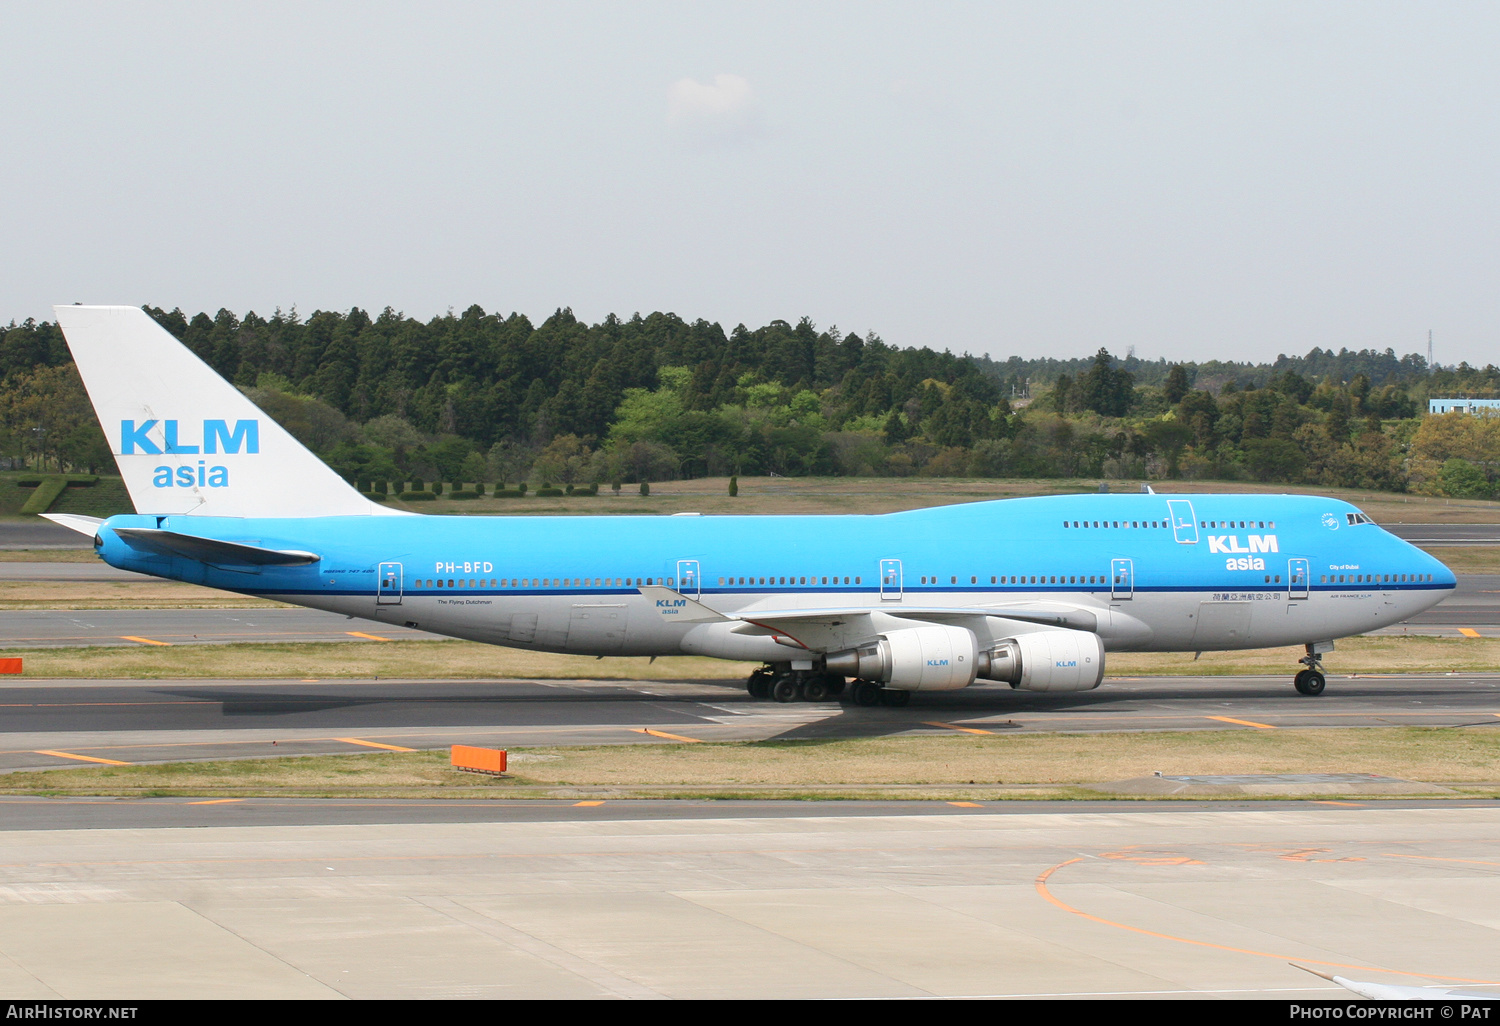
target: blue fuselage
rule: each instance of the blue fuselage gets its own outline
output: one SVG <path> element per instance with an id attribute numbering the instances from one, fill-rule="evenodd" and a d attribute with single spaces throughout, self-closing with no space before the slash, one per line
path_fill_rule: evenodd
<path id="1" fill-rule="evenodd" d="M 720 611 L 865 608 L 878 615 L 914 606 L 1078 608 L 1097 616 L 1107 648 L 1173 650 L 1262 647 L 1337 638 L 1398 622 L 1440 601 L 1457 583 L 1438 560 L 1371 523 L 1347 502 L 1304 495 L 1064 495 L 984 502 L 881 515 L 815 516 L 510 517 L 440 516 L 261 519 L 122 515 L 100 527 L 100 555 L 115 567 L 476 640 L 519 647 L 598 654 L 664 654 L 693 651 L 730 658 L 774 658 L 776 651 L 766 639 L 736 640 L 729 648 L 655 615 L 640 586 L 665 585 Z M 305 566 L 233 566 L 141 551 L 113 532 L 128 527 L 154 528 L 261 547 L 315 552 L 319 561 Z"/>

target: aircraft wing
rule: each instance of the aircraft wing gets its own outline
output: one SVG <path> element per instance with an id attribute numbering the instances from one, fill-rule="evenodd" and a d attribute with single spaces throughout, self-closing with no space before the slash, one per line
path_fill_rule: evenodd
<path id="1" fill-rule="evenodd" d="M 1055 603 L 1031 603 L 1014 606 L 914 606 L 906 604 L 876 607 L 864 606 L 758 610 L 730 613 L 717 611 L 670 588 L 662 586 L 640 586 L 640 592 L 653 601 L 657 612 L 665 619 L 688 623 L 739 622 L 744 625 L 734 629 L 736 633 L 779 635 L 803 625 L 838 626 L 852 619 L 878 612 L 903 619 L 931 622 L 960 622 L 978 617 L 995 618 L 1093 632 L 1099 628 L 1096 612 L 1084 607 Z"/>

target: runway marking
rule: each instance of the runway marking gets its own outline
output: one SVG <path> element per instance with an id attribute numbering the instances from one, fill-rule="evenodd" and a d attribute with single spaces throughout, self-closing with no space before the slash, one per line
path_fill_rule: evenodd
<path id="1" fill-rule="evenodd" d="M 1039 894 L 1049 903 L 1062 910 L 1090 921 L 1151 937 L 1212 949 L 1274 959 L 1281 961 L 1297 961 L 1313 964 L 1389 975 L 1394 974 L 1424 977 L 1430 979 L 1474 984 L 1495 985 L 1496 981 L 1444 976 L 1422 972 L 1416 973 L 1366 965 L 1330 962 L 1236 947 L 1148 930 L 1096 916 L 1082 911 L 1056 898 L 1047 887 L 1047 881 L 1054 873 L 1068 866 L 1085 861 L 1082 857 L 1077 857 L 1049 867 L 1036 877 L 1035 886 Z"/>
<path id="2" fill-rule="evenodd" d="M 126 762 L 53 750 L 35 750 L 35 754 L 39 754 L 100 764 L 121 766 L 132 765 Z"/>
<path id="3" fill-rule="evenodd" d="M 702 739 L 687 737 L 664 732 L 649 728 L 632 728 L 633 731 L 658 737 L 690 743 L 702 743 Z"/>
<path id="4" fill-rule="evenodd" d="M 947 804 L 957 807 L 968 808 L 983 808 L 984 806 L 980 803 L 961 801 L 948 801 Z"/>
<path id="5" fill-rule="evenodd" d="M 573 807 L 592 807 L 601 806 L 606 803 L 601 800 L 592 800 L 588 801 L 581 801 L 574 803 Z"/>
<path id="6" fill-rule="evenodd" d="M 344 633 L 350 636 L 379 641 L 388 642 L 392 639 L 363 632 L 355 631 L 346 631 Z"/>
<path id="7" fill-rule="evenodd" d="M 985 730 L 960 726 L 943 722 L 933 721 L 924 721 L 924 725 L 932 726 L 977 735 L 991 735 L 993 732 Z"/>
<path id="8" fill-rule="evenodd" d="M 1387 857 L 1458 863 L 1493 866 L 1500 865 L 1500 863 L 1489 861 L 1413 855 L 1392 853 L 1382 853 Z"/>
<path id="9" fill-rule="evenodd" d="M 1314 800 L 1311 803 L 1362 808 L 1367 806 L 1362 803 L 1356 803 L 1332 800 Z"/>
<path id="10" fill-rule="evenodd" d="M 173 643 L 155 640 L 143 637 L 133 636 L 118 636 L 123 640 L 128 640 L 143 644 L 155 646 L 172 647 Z"/>
<path id="11" fill-rule="evenodd" d="M 1467 637 L 1476 638 L 1482 637 L 1482 635 L 1476 630 L 1466 627 L 1458 628 L 1459 633 Z"/>
<path id="12" fill-rule="evenodd" d="M 1264 729 L 1276 729 L 1273 725 L 1269 725 L 1252 721 L 1242 720 L 1224 716 L 1206 716 L 1207 719 L 1219 721 L 1239 725 Z"/>
<path id="13" fill-rule="evenodd" d="M 241 802 L 245 800 L 241 798 L 224 798 L 218 799 L 194 801 L 183 803 L 189 805 L 209 805 Z"/>
<path id="14" fill-rule="evenodd" d="M 397 752 L 413 752 L 418 750 L 416 749 L 386 744 L 358 739 L 359 738 L 335 738 L 334 740 L 355 745 L 365 746 L 369 747 Z"/>

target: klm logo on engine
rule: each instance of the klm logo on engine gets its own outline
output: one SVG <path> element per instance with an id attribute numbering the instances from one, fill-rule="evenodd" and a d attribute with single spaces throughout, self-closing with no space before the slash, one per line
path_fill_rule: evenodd
<path id="1" fill-rule="evenodd" d="M 232 428 L 226 420 L 206 419 L 201 422 L 201 430 L 195 442 L 184 436 L 176 419 L 149 419 L 138 423 L 124 418 L 121 422 L 119 455 L 178 455 L 259 454 L 258 420 L 236 420 Z M 159 488 L 184 487 L 220 488 L 229 486 L 229 469 L 221 465 L 209 466 L 208 461 L 199 459 L 196 467 L 185 465 L 155 467 L 153 473 L 153 486 Z M 160 443 L 150 435 L 160 424 Z"/>
<path id="2" fill-rule="evenodd" d="M 945 667 L 951 664 L 948 659 L 928 659 L 925 664 L 930 667 Z"/>
<path id="3" fill-rule="evenodd" d="M 217 454 L 221 452 L 228 454 L 238 454 L 243 449 L 246 454 L 257 454 L 259 450 L 258 420 L 236 420 L 232 429 L 225 420 L 204 419 L 198 443 L 191 442 L 181 437 L 178 420 L 172 419 L 161 421 L 149 418 L 138 425 L 134 420 L 124 419 L 121 423 L 119 455 L 130 455 L 138 453 L 153 455 L 172 454 Z M 161 423 L 161 444 L 150 437 L 150 432 Z"/>
<path id="4" fill-rule="evenodd" d="M 1079 665 L 1076 659 L 1060 659 L 1055 661 L 1055 668 L 1075 668 Z"/>

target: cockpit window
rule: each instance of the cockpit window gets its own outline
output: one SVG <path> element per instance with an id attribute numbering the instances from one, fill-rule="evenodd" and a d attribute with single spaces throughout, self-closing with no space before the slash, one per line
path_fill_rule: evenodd
<path id="1" fill-rule="evenodd" d="M 1374 524 L 1373 520 L 1365 514 L 1361 512 L 1356 512 L 1352 513 L 1346 513 L 1346 518 L 1347 524 L 1351 526 L 1359 524 Z"/>

